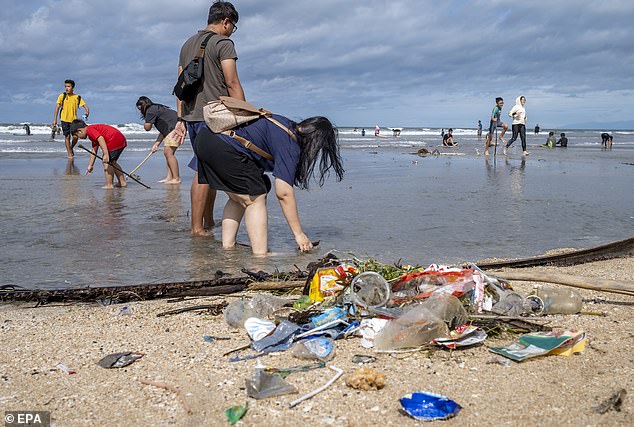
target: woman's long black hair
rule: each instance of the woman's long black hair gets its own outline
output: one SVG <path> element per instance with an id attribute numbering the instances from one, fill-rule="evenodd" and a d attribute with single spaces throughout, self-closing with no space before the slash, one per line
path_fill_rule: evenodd
<path id="1" fill-rule="evenodd" d="M 319 168 L 319 176 L 318 183 L 322 187 L 331 167 L 334 171 L 338 182 L 342 180 L 344 173 L 343 163 L 339 152 L 338 133 L 329 120 L 324 117 L 318 116 L 309 118 L 297 124 L 294 129 L 298 136 L 298 141 L 301 148 L 300 160 L 296 172 L 294 185 L 302 189 L 308 189 L 310 180 L 314 175 L 314 170 L 319 156 L 320 157 Z"/>
<path id="2" fill-rule="evenodd" d="M 148 107 L 154 103 L 148 97 L 144 96 L 140 96 L 136 103 L 137 110 L 138 108 L 142 119 L 145 119 L 146 112 Z"/>

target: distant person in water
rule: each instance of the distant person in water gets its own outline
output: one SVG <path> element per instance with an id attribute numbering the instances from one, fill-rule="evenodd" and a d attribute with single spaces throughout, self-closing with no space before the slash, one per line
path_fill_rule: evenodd
<path id="1" fill-rule="evenodd" d="M 485 156 L 489 156 L 489 147 L 492 141 L 495 132 L 496 142 L 497 145 L 497 128 L 501 127 L 502 130 L 499 136 L 500 140 L 505 144 L 506 142 L 503 137 L 508 128 L 506 124 L 501 121 L 501 115 L 502 109 L 504 102 L 503 98 L 497 96 L 496 100 L 496 104 L 492 112 L 490 120 L 489 130 L 485 140 Z"/>
<path id="2" fill-rule="evenodd" d="M 400 136 L 401 132 L 401 129 L 396 128 L 394 129 L 393 130 L 393 136 L 396 137 Z"/>
<path id="3" fill-rule="evenodd" d="M 180 141 L 173 137 L 172 132 L 176 125 L 178 117 L 176 111 L 162 104 L 155 104 L 147 96 L 140 96 L 136 103 L 136 106 L 145 122 L 144 127 L 145 131 L 150 131 L 153 126 L 158 130 L 159 134 L 152 148 L 152 152 L 156 152 L 161 143 L 164 142 L 164 154 L 166 161 L 166 176 L 158 182 L 169 184 L 177 184 L 181 183 L 178 161 L 175 156 L 175 152 L 180 145 Z"/>
<path id="4" fill-rule="evenodd" d="M 27 136 L 30 136 L 31 134 L 31 132 L 29 124 L 25 123 L 23 126 L 23 128 L 25 131 Z"/>
<path id="5" fill-rule="evenodd" d="M 602 148 L 611 148 L 613 140 L 613 136 L 607 133 L 603 133 L 601 134 L 602 142 Z"/>
<path id="6" fill-rule="evenodd" d="M 508 148 L 514 143 L 519 135 L 522 145 L 523 155 L 526 156 L 529 154 L 526 148 L 526 128 L 527 118 L 525 109 L 526 99 L 523 95 L 516 98 L 515 105 L 509 112 L 509 116 L 512 117 L 512 138 L 504 145 L 503 154 L 507 155 Z"/>
<path id="7" fill-rule="evenodd" d="M 556 139 L 553 131 L 550 131 L 547 139 L 544 145 L 543 143 L 542 146 L 543 147 L 551 149 L 556 145 Z"/>
<path id="8" fill-rule="evenodd" d="M 535 128 L 534 129 L 534 133 L 535 135 L 539 134 L 540 130 L 540 128 L 539 124 L 536 124 Z"/>
<path id="9" fill-rule="evenodd" d="M 364 128 L 362 128 L 361 132 L 361 136 L 365 136 L 366 132 Z"/>
<path id="10" fill-rule="evenodd" d="M 480 137 L 482 136 L 482 132 L 483 126 L 481 120 L 478 120 L 477 131 L 477 136 Z"/>
<path id="11" fill-rule="evenodd" d="M 560 135 L 560 139 L 558 140 L 556 145 L 560 146 L 561 147 L 567 147 L 568 143 L 568 139 L 565 134 L 566 133 L 561 133 Z"/>
<path id="12" fill-rule="evenodd" d="M 117 129 L 111 126 L 103 124 L 96 124 L 88 125 L 82 120 L 76 119 L 71 124 L 70 131 L 73 136 L 80 139 L 84 139 L 89 138 L 92 143 L 92 149 L 86 173 L 92 173 L 98 150 L 100 147 L 102 151 L 102 160 L 105 174 L 106 184 L 103 188 L 111 190 L 114 186 L 114 178 L 116 175 L 118 182 L 116 187 L 126 187 L 127 184 L 120 167 L 117 162 L 121 154 L 127 145 L 126 137 Z"/>
<path id="13" fill-rule="evenodd" d="M 375 128 L 375 133 L 374 131 L 375 136 L 379 136 L 380 132 L 380 128 L 379 125 L 376 125 Z"/>
<path id="14" fill-rule="evenodd" d="M 443 146 L 453 147 L 457 145 L 453 138 L 453 129 L 449 128 L 446 134 L 443 135 Z"/>

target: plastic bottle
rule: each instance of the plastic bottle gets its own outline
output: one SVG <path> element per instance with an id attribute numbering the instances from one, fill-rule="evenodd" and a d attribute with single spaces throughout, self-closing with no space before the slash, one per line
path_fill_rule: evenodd
<path id="1" fill-rule="evenodd" d="M 582 300 L 581 296 L 576 290 L 569 288 L 540 287 L 536 289 L 535 293 L 528 297 L 535 313 L 540 314 L 575 314 L 582 310 Z"/>

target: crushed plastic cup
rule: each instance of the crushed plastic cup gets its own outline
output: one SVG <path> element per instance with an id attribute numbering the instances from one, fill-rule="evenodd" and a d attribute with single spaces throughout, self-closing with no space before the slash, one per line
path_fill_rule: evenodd
<path id="1" fill-rule="evenodd" d="M 352 280 L 350 293 L 351 291 L 352 302 L 364 308 L 373 308 L 385 306 L 390 299 L 390 287 L 386 280 L 379 274 L 375 272 L 368 271 L 359 274 Z"/>
<path id="2" fill-rule="evenodd" d="M 257 341 L 265 337 L 275 330 L 276 326 L 274 322 L 267 320 L 260 319 L 255 317 L 252 317 L 245 320 L 244 326 L 248 334 L 253 341 Z"/>
<path id="3" fill-rule="evenodd" d="M 418 420 L 425 421 L 443 420 L 456 416 L 462 408 L 459 404 L 445 396 L 428 392 L 415 392 L 405 395 L 400 399 L 400 403 L 404 412 L 411 417 Z"/>
<path id="4" fill-rule="evenodd" d="M 332 338 L 322 337 L 308 339 L 299 341 L 293 345 L 292 352 L 293 356 L 302 359 L 315 359 L 324 361 L 332 359 L 334 357 L 335 349 L 335 345 Z"/>

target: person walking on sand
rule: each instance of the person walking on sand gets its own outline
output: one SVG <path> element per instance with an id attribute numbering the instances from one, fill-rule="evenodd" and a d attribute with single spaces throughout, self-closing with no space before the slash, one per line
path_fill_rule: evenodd
<path id="1" fill-rule="evenodd" d="M 167 166 L 166 177 L 159 181 L 160 183 L 171 184 L 179 184 L 181 181 L 179 174 L 179 168 L 178 161 L 175 156 L 175 152 L 182 141 L 176 141 L 172 134 L 177 122 L 177 112 L 162 104 L 155 104 L 147 96 L 140 96 L 136 103 L 136 106 L 145 122 L 144 129 L 149 132 L 154 125 L 159 132 L 159 134 L 152 148 L 152 152 L 156 152 L 160 144 L 164 141 L 164 154 Z"/>
<path id="2" fill-rule="evenodd" d="M 503 98 L 497 96 L 496 101 L 496 105 L 492 112 L 490 121 L 489 130 L 485 140 L 485 156 L 489 156 L 489 147 L 491 143 L 493 136 L 494 132 L 496 132 L 496 145 L 497 143 L 497 128 L 500 127 L 503 129 L 499 136 L 500 140 L 504 143 L 506 143 L 503 137 L 508 127 L 506 124 L 501 121 L 501 116 L 502 108 L 504 103 Z"/>
<path id="3" fill-rule="evenodd" d="M 117 162 L 121 154 L 127 145 L 126 137 L 117 129 L 111 126 L 104 124 L 97 124 L 87 125 L 83 120 L 77 119 L 70 124 L 70 131 L 73 136 L 80 139 L 84 139 L 89 138 L 92 143 L 92 149 L 87 169 L 86 174 L 92 173 L 98 150 L 101 147 L 106 184 L 103 189 L 112 189 L 114 186 L 114 176 L 116 175 L 118 182 L 116 187 L 126 187 L 127 184 L 120 167 Z"/>
<path id="4" fill-rule="evenodd" d="M 267 222 L 267 194 L 272 187 L 270 179 L 264 172 L 271 172 L 275 179 L 273 186 L 283 214 L 301 251 L 308 251 L 314 246 L 301 227 L 293 185 L 307 190 L 315 168 L 319 164 L 318 182 L 321 187 L 332 168 L 339 182 L 343 177 L 344 172 L 336 131 L 326 117 L 311 117 L 297 124 L 285 117 L 273 114 L 272 118 L 276 123 L 266 118 L 261 118 L 234 129 L 236 138 L 223 134 L 216 134 L 206 127 L 200 131 L 195 150 L 199 161 L 199 176 L 213 188 L 225 192 L 229 198 L 223 211 L 222 228 L 222 242 L 224 249 L 236 246 L 236 238 L 241 221 L 244 216 L 252 251 L 256 255 L 264 255 L 268 252 Z"/>
<path id="5" fill-rule="evenodd" d="M 477 136 L 480 138 L 482 136 L 482 132 L 483 126 L 481 120 L 478 120 L 477 131 Z"/>
<path id="6" fill-rule="evenodd" d="M 515 142 L 518 136 L 520 137 L 522 146 L 523 154 L 525 156 L 529 155 L 526 145 L 526 128 L 527 118 L 525 108 L 526 99 L 523 95 L 516 98 L 515 104 L 508 114 L 512 119 L 512 137 L 504 147 L 503 154 L 507 155 L 508 148 Z"/>
<path id="7" fill-rule="evenodd" d="M 79 107 L 83 107 L 85 111 L 85 118 L 89 117 L 89 108 L 81 96 L 74 93 L 75 82 L 69 79 L 65 81 L 65 92 L 58 96 L 55 108 L 54 117 L 52 124 L 53 129 L 57 128 L 57 122 L 58 116 L 60 116 L 61 126 L 65 139 L 65 144 L 69 160 L 74 157 L 74 153 L 73 149 L 77 142 L 77 138 L 73 136 L 71 144 L 71 136 L 70 125 L 73 120 L 77 119 L 77 111 Z"/>
<path id="8" fill-rule="evenodd" d="M 246 100 L 242 86 L 238 76 L 236 63 L 238 59 L 234 44 L 230 37 L 237 29 L 238 13 L 231 2 L 215 1 L 209 9 L 207 27 L 193 35 L 182 45 L 179 58 L 178 76 L 196 55 L 204 41 L 207 40 L 204 52 L 203 81 L 200 89 L 193 100 L 184 101 L 177 98 L 178 121 L 173 133 L 181 144 L 187 132 L 190 140 L 195 153 L 195 141 L 200 130 L 206 128 L 203 116 L 203 108 L 208 102 L 216 100 L 221 96 L 230 96 L 237 99 Z M 193 235 L 202 236 L 210 234 L 207 230 L 214 225 L 213 213 L 216 191 L 204 183 L 199 183 L 198 163 L 194 155 L 188 166 L 195 171 L 191 187 L 191 231 Z"/>

